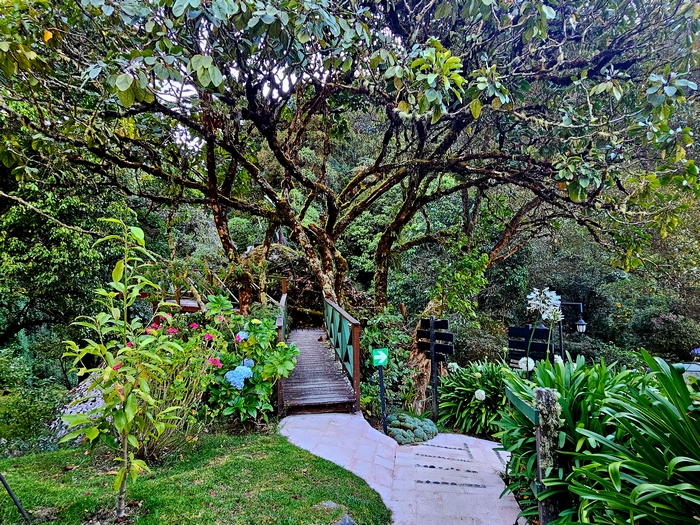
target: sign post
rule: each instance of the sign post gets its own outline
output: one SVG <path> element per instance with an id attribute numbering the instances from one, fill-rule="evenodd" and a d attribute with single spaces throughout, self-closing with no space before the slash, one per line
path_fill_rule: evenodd
<path id="1" fill-rule="evenodd" d="M 417 343 L 418 349 L 426 352 L 428 357 L 431 361 L 431 374 L 433 418 L 436 423 L 438 419 L 438 381 L 437 374 L 439 361 L 446 361 L 445 354 L 454 354 L 454 334 L 443 331 L 449 329 L 449 324 L 448 320 L 439 320 L 432 316 L 428 319 L 421 319 L 419 327 L 417 331 Z"/>
<path id="2" fill-rule="evenodd" d="M 380 395 L 383 429 L 385 436 L 387 433 L 386 411 L 385 400 L 385 392 L 383 368 L 388 362 L 388 348 L 372 349 L 373 364 L 379 368 Z"/>

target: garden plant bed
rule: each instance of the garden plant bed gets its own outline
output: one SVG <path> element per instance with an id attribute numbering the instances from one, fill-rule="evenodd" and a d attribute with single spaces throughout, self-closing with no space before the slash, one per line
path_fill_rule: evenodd
<path id="1" fill-rule="evenodd" d="M 141 503 L 141 508 L 134 510 L 135 522 L 142 524 L 176 524 L 180 525 L 210 523 L 245 524 L 283 523 L 288 524 L 329 524 L 338 521 L 346 512 L 360 523 L 381 525 L 390 523 L 390 514 L 378 495 L 362 480 L 344 469 L 291 445 L 283 437 L 272 434 L 249 434 L 242 436 L 215 435 L 204 437 L 194 450 L 183 452 L 182 459 L 153 469 L 152 475 L 141 477 L 130 489 L 129 499 Z M 102 462 L 85 455 L 83 450 L 64 450 L 0 461 L 0 469 L 29 513 L 48 514 L 56 519 L 47 522 L 58 524 L 79 524 L 91 521 L 104 510 L 111 511 L 116 503 L 112 485 L 113 477 L 94 465 Z M 11 525 L 22 523 L 20 515 L 3 492 L 0 507 L 0 523 Z M 319 504 L 330 500 L 338 504 L 338 508 L 327 508 Z"/>

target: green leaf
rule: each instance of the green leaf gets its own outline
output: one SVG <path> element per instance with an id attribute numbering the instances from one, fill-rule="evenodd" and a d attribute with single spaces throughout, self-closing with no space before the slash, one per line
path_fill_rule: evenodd
<path id="1" fill-rule="evenodd" d="M 127 440 L 130 445 L 135 448 L 137 448 L 139 447 L 139 443 L 137 437 L 131 434 L 130 433 L 127 437 Z"/>
<path id="2" fill-rule="evenodd" d="M 131 422 L 134 418 L 138 410 L 138 400 L 136 396 L 131 394 L 127 397 L 124 408 L 124 412 L 126 416 L 126 421 Z"/>
<path id="3" fill-rule="evenodd" d="M 126 467 L 124 466 L 119 469 L 119 470 L 116 476 L 115 477 L 114 485 L 113 486 L 115 491 L 118 491 L 121 485 L 125 478 L 126 474 Z"/>
<path id="4" fill-rule="evenodd" d="M 341 67 L 342 71 L 347 73 L 350 69 L 352 65 L 353 60 L 352 57 L 347 57 L 343 63 Z"/>
<path id="5" fill-rule="evenodd" d="M 128 229 L 130 229 L 132 235 L 137 241 L 137 242 L 140 246 L 144 246 L 145 244 L 145 239 L 143 230 L 138 227 L 132 226 Z"/>
<path id="6" fill-rule="evenodd" d="M 212 64 L 208 69 L 211 82 L 214 87 L 218 87 L 222 84 L 223 80 L 222 74 L 218 67 Z"/>
<path id="7" fill-rule="evenodd" d="M 124 262 L 122 259 L 118 260 L 112 272 L 112 280 L 116 282 L 122 281 L 121 280 L 123 275 L 124 269 Z"/>
<path id="8" fill-rule="evenodd" d="M 134 102 L 135 98 L 135 94 L 133 89 L 129 88 L 128 90 L 124 91 L 118 91 L 118 97 L 121 103 L 125 108 L 129 108 Z"/>
<path id="9" fill-rule="evenodd" d="M 556 11 L 551 7 L 543 4 L 542 6 L 542 10 L 545 15 L 547 19 L 551 20 L 555 18 L 556 16 Z"/>
<path id="10" fill-rule="evenodd" d="M 119 91 L 127 91 L 132 84 L 134 79 L 131 75 L 127 73 L 123 73 L 117 77 L 115 84 Z"/>
<path id="11" fill-rule="evenodd" d="M 185 11 L 189 5 L 189 0 L 176 0 L 173 6 L 172 11 L 174 16 L 176 17 L 180 17 Z"/>
<path id="12" fill-rule="evenodd" d="M 100 433 L 98 428 L 96 427 L 92 427 L 85 430 L 85 435 L 88 440 L 93 441 L 99 434 Z"/>
<path id="13" fill-rule="evenodd" d="M 470 110 L 474 119 L 478 119 L 481 113 L 482 109 L 482 105 L 479 99 L 477 98 L 478 99 L 473 99 L 471 103 L 470 104 Z"/>

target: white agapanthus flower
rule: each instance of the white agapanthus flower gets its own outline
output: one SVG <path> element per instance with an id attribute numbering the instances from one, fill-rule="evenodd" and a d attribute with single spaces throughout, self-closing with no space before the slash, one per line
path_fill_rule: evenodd
<path id="1" fill-rule="evenodd" d="M 562 318 L 561 307 L 561 297 L 555 291 L 551 291 L 547 287 L 542 290 L 536 288 L 527 296 L 528 302 L 527 311 L 535 311 L 539 313 L 544 321 L 558 322 Z"/>
<path id="2" fill-rule="evenodd" d="M 478 401 L 484 401 L 486 398 L 486 394 L 484 390 L 480 389 L 479 389 L 475 391 L 474 396 Z"/>
<path id="3" fill-rule="evenodd" d="M 474 374 L 476 379 L 480 379 L 482 376 L 483 375 L 479 372 L 477 372 Z"/>
<path id="4" fill-rule="evenodd" d="M 554 359 L 555 364 L 564 364 L 564 362 L 561 356 L 555 354 Z"/>
<path id="5" fill-rule="evenodd" d="M 518 366 L 523 370 L 527 372 L 534 370 L 535 364 L 534 360 L 528 357 L 522 357 L 518 362 Z"/>
<path id="6" fill-rule="evenodd" d="M 447 365 L 449 373 L 450 372 L 455 372 L 459 371 L 461 367 L 455 362 L 451 362 Z"/>

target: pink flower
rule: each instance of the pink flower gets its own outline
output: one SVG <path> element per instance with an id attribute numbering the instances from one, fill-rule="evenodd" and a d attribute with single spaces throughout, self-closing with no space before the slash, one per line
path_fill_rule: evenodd
<path id="1" fill-rule="evenodd" d="M 210 494 L 212 498 L 215 497 L 215 492 L 211 492 L 211 494 Z"/>
<path id="2" fill-rule="evenodd" d="M 208 360 L 208 362 L 217 368 L 222 368 L 222 364 L 221 363 L 220 358 L 216 357 L 210 357 Z M 213 492 L 212 495 L 213 497 Z"/>
<path id="3" fill-rule="evenodd" d="M 120 369 L 123 365 L 123 364 L 124 363 L 120 362 L 116 364 L 111 368 L 116 371 Z"/>
<path id="4" fill-rule="evenodd" d="M 159 329 L 160 328 L 160 324 L 159 324 L 155 322 L 150 326 L 155 329 Z"/>
<path id="5" fill-rule="evenodd" d="M 236 342 L 241 342 L 242 340 L 241 336 L 239 335 L 241 334 L 236 334 L 235 338 L 236 340 Z"/>
<path id="6" fill-rule="evenodd" d="M 207 333 L 204 336 L 205 340 L 207 340 L 208 341 L 213 339 L 213 336 L 211 334 Z"/>
<path id="7" fill-rule="evenodd" d="M 175 328 L 170 328 L 166 330 L 166 333 L 170 335 L 177 333 L 179 331 Z"/>
<path id="8" fill-rule="evenodd" d="M 223 317 L 222 316 L 218 316 L 217 319 L 219 322 L 223 321 Z"/>
<path id="9" fill-rule="evenodd" d="M 195 330 L 199 328 L 199 325 L 196 323 L 191 323 L 188 327 L 194 330 Z"/>
<path id="10" fill-rule="evenodd" d="M 133 347 L 133 343 L 131 342 L 127 342 L 126 345 L 126 347 L 130 347 L 129 348 Z"/>

